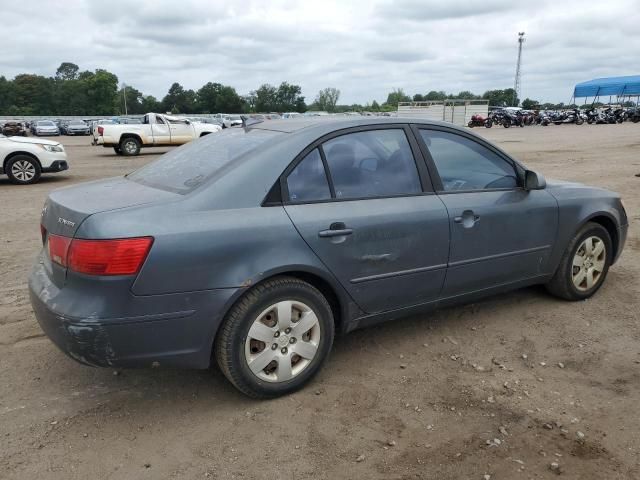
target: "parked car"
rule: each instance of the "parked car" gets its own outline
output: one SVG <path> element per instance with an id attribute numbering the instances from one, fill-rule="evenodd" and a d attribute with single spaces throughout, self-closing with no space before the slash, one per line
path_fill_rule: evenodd
<path id="1" fill-rule="evenodd" d="M 112 125 L 98 125 L 96 143 L 107 148 L 113 148 L 117 154 L 127 156 L 138 155 L 142 147 L 163 146 L 178 146 L 208 134 L 217 132 L 223 129 L 219 125 L 199 123 L 192 123 L 187 119 L 165 115 L 150 113 L 145 115 L 142 124 Z"/>
<path id="2" fill-rule="evenodd" d="M 60 131 L 57 125 L 53 121 L 49 120 L 42 120 L 34 122 L 32 129 L 34 135 L 38 136 L 42 136 L 51 135 L 56 136 L 60 135 Z"/>
<path id="3" fill-rule="evenodd" d="M 64 148 L 60 143 L 49 140 L 24 137 L 8 137 L 0 134 L 0 174 L 6 174 L 12 183 L 25 185 L 35 183 L 40 179 L 41 173 L 53 173 L 63 171 L 68 169 L 67 157 Z"/>
<path id="4" fill-rule="evenodd" d="M 210 135 L 175 150 L 129 175 L 55 190 L 48 197 L 42 214 L 43 252 L 30 277 L 31 300 L 38 322 L 53 342 L 75 360 L 90 365 L 110 367 L 173 365 L 206 369 L 214 357 L 226 377 L 245 394 L 261 398 L 281 395 L 302 387 L 317 373 L 329 354 L 335 332 L 346 332 L 365 326 L 530 285 L 543 283 L 553 295 L 569 300 L 589 299 L 602 286 L 609 268 L 618 259 L 627 235 L 627 216 L 617 193 L 569 182 L 548 182 L 489 142 L 465 129 L 427 120 L 370 118 L 332 120 L 312 119 L 274 120 Z"/>
<path id="5" fill-rule="evenodd" d="M 64 124 L 64 135 L 89 135 L 90 131 L 89 127 L 84 121 L 80 120 L 71 120 Z"/>
<path id="6" fill-rule="evenodd" d="M 6 121 L 0 130 L 0 132 L 6 136 L 26 136 L 26 130 L 22 122 L 14 121 L 10 120 Z"/>

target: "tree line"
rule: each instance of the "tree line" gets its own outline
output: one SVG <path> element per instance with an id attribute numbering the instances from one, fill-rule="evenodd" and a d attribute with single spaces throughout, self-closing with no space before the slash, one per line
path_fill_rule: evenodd
<path id="1" fill-rule="evenodd" d="M 180 114 L 244 113 L 259 112 L 304 112 L 308 110 L 316 110 L 332 112 L 359 111 L 370 111 L 374 112 L 395 111 L 399 102 L 422 101 L 440 101 L 450 99 L 483 99 L 493 106 L 517 106 L 520 102 L 512 88 L 501 90 L 490 90 L 479 96 L 466 90 L 453 95 L 442 91 L 431 91 L 425 94 L 408 95 L 401 89 L 395 89 L 388 94 L 386 101 L 381 104 L 374 100 L 370 103 L 345 105 L 339 103 L 341 90 L 331 87 L 321 90 L 310 104 L 306 103 L 300 86 L 283 82 L 278 86 L 265 84 L 245 95 L 240 95 L 233 87 L 210 81 L 197 90 L 186 89 L 177 82 L 172 84 L 162 100 L 143 93 L 132 85 L 121 85 L 116 75 L 104 69 L 82 71 L 75 63 L 65 62 L 58 67 L 54 76 L 48 77 L 32 74 L 20 74 L 11 80 L 0 75 L 0 115 L 105 115 L 140 114 L 152 111 Z M 526 99 L 522 103 L 523 108 L 534 108 L 539 105 L 536 100 Z M 550 109 L 557 106 L 546 103 Z"/>

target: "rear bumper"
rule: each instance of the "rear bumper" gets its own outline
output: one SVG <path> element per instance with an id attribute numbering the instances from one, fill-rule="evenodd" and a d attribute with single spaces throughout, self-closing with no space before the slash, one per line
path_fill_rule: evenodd
<path id="1" fill-rule="evenodd" d="M 150 296 L 134 296 L 128 290 L 114 295 L 108 290 L 117 287 L 109 282 L 94 289 L 94 294 L 88 289 L 72 287 L 57 288 L 50 279 L 45 266 L 45 261 L 41 258 L 32 271 L 29 281 L 29 287 L 32 306 L 37 320 L 44 332 L 60 350 L 75 360 L 86 365 L 105 367 L 138 367 L 168 365 L 192 368 L 209 368 L 212 346 L 215 333 L 237 289 L 228 289 Z"/>

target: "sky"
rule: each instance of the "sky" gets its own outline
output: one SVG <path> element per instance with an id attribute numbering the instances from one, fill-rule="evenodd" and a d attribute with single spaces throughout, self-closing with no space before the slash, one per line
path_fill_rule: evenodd
<path id="1" fill-rule="evenodd" d="M 161 99 L 174 81 L 194 90 L 211 81 L 230 85 L 244 95 L 266 83 L 278 85 L 283 81 L 300 85 L 309 104 L 321 88 L 335 87 L 341 90 L 340 104 L 382 102 L 393 88 L 401 88 L 410 95 L 435 90 L 456 93 L 465 89 L 480 94 L 489 89 L 513 87 L 517 53 L 517 32 L 526 32 L 522 64 L 521 97 L 553 102 L 569 101 L 575 83 L 597 77 L 640 74 L 640 0 L 610 0 L 606 2 L 567 0 L 539 0 L 524 2 L 513 0 L 324 0 L 320 1 L 262 0 L 30 0 L 26 1 L 0 0 L 2 47 L 0 73 L 9 79 L 22 72 L 52 76 L 62 61 L 74 62 L 83 70 L 106 69 L 116 74 L 120 81 Z"/>

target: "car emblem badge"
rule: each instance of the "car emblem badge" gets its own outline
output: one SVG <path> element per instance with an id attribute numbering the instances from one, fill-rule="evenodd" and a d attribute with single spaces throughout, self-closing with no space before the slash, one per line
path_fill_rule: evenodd
<path id="1" fill-rule="evenodd" d="M 75 226 L 75 222 L 59 217 L 57 221 L 65 226 L 73 227 Z"/>

